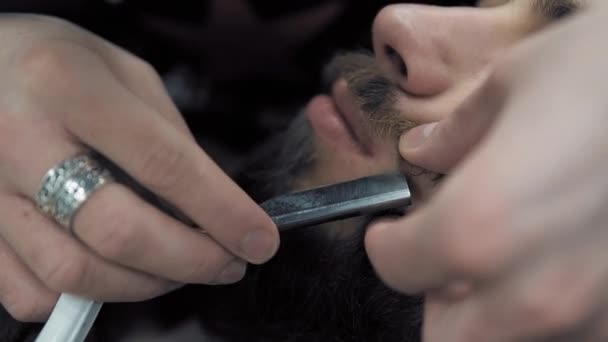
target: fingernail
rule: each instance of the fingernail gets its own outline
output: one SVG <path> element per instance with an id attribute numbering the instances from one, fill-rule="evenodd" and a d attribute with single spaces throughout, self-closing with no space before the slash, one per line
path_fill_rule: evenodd
<path id="1" fill-rule="evenodd" d="M 235 260 L 228 264 L 221 272 L 216 280 L 216 283 L 221 284 L 228 284 L 236 282 L 242 279 L 245 274 L 246 270 L 246 263 L 241 260 Z"/>
<path id="2" fill-rule="evenodd" d="M 277 248 L 277 245 L 275 236 L 267 232 L 261 231 L 249 233 L 242 241 L 241 248 L 248 261 L 254 263 L 261 263 L 267 261 L 275 252 Z"/>
<path id="3" fill-rule="evenodd" d="M 406 149 L 410 149 L 415 148 L 421 145 L 430 135 L 436 126 L 438 122 L 432 122 L 434 123 L 425 124 L 417 126 L 401 136 L 399 144 L 401 150 Z"/>

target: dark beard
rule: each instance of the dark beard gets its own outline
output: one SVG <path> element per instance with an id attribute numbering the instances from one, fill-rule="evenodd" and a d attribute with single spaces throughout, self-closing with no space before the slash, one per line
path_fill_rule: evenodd
<path id="1" fill-rule="evenodd" d="M 133 317 L 145 315 L 158 326 L 169 329 L 190 318 L 196 317 L 204 329 L 226 341 L 420 341 L 423 298 L 401 295 L 388 288 L 378 279 L 365 253 L 363 242 L 365 225 L 361 225 L 353 236 L 341 239 L 329 238 L 324 226 L 282 232 L 280 249 L 271 261 L 261 266 L 250 266 L 244 279 L 237 284 L 222 286 L 191 285 L 160 298 L 136 305 L 141 308 L 132 311 L 134 304 L 106 304 L 92 332 L 90 341 L 103 341 L 116 340 L 129 333 Z M 283 133 L 258 148 L 236 178 L 237 182 L 255 200 L 260 202 L 273 196 L 291 191 L 293 182 L 310 170 L 315 161 L 312 129 L 304 116 L 300 114 Z M 383 80 L 374 77 L 376 88 L 361 88 L 357 96 L 370 99 L 368 110 L 376 115 L 389 114 L 387 107 L 373 98 L 380 92 L 389 91 Z"/>
<path id="2" fill-rule="evenodd" d="M 366 255 L 363 242 L 365 225 L 361 225 L 355 234 L 346 238 L 331 238 L 323 226 L 294 230 L 282 233 L 280 249 L 272 260 L 262 266 L 250 266 L 244 279 L 237 284 L 222 286 L 189 286 L 166 297 L 165 302 L 167 306 L 162 312 L 184 315 L 184 311 L 194 314 L 205 330 L 227 341 L 420 341 L 423 298 L 402 295 L 386 287 L 377 277 Z M 273 196 L 291 191 L 296 180 L 305 175 L 315 165 L 314 134 L 305 116 L 300 113 L 285 131 L 261 146 L 254 152 L 236 177 L 237 183 L 258 203 Z M 358 96 L 363 99 L 373 97 L 361 95 L 377 93 L 380 88 L 385 89 L 382 83 L 372 82 L 372 89 L 366 93 L 362 83 Z M 387 114 L 388 108 L 377 102 L 370 104 L 371 111 L 380 114 Z"/>
<path id="3" fill-rule="evenodd" d="M 198 313 L 204 327 L 231 341 L 420 341 L 422 299 L 398 294 L 383 285 L 376 276 L 367 258 L 363 245 L 363 231 L 346 240 L 330 240 L 321 232 L 313 228 L 294 231 L 282 235 L 282 246 L 275 258 L 265 265 L 250 267 L 244 280 L 232 286 L 206 288 L 199 293 L 199 306 L 206 308 Z"/>
<path id="4" fill-rule="evenodd" d="M 244 163 L 242 169 L 235 175 L 235 180 L 258 204 L 274 196 L 292 191 L 294 182 L 314 165 L 315 159 L 314 146 L 312 138 L 312 128 L 304 115 L 300 112 L 286 129 L 256 149 Z"/>
<path id="5" fill-rule="evenodd" d="M 357 104 L 366 115 L 369 132 L 376 137 L 397 139 L 402 132 L 413 127 L 417 124 L 403 118 L 395 106 L 397 95 L 400 91 L 398 87 L 390 78 L 377 64 L 375 58 L 370 52 L 362 51 L 337 54 L 324 69 L 324 80 L 325 88 L 330 89 L 332 84 L 337 80 L 341 78 L 345 80 Z"/>
<path id="6" fill-rule="evenodd" d="M 396 341 L 402 342 L 420 341 L 423 298 L 405 296 L 386 287 L 377 277 L 366 255 L 363 243 L 365 227 L 362 223 L 356 233 L 346 238 L 329 238 L 325 227 L 319 226 L 282 232 L 280 249 L 272 260 L 262 266 L 250 266 L 243 280 L 235 284 L 219 286 L 191 285 L 155 300 L 145 313 L 155 317 L 156 324 L 169 328 L 195 316 L 205 331 L 223 341 L 242 342 L 257 341 Z M 314 163 L 314 153 L 311 127 L 301 114 L 285 132 L 261 147 L 258 153 L 253 154 L 236 181 L 258 202 L 289 190 L 294 180 L 305 174 Z M 116 340 L 117 336 L 106 332 L 127 331 L 131 320 L 116 317 L 129 317 L 122 304 L 105 307 L 96 326 L 98 341 Z"/>
<path id="7" fill-rule="evenodd" d="M 294 230 L 282 233 L 280 249 L 271 261 L 261 266 L 250 266 L 244 279 L 237 284 L 219 287 L 200 287 L 190 294 L 190 299 L 196 298 L 199 305 L 198 314 L 202 323 L 206 328 L 231 341 L 419 341 L 422 317 L 422 299 L 398 294 L 384 285 L 377 277 L 366 255 L 363 243 L 365 224 L 352 236 L 342 239 L 330 239 L 322 226 Z M 257 201 L 262 201 L 270 197 L 290 190 L 293 181 L 305 173 L 314 164 L 313 133 L 307 120 L 301 114 L 283 134 L 273 139 L 256 153 L 236 181 Z"/>

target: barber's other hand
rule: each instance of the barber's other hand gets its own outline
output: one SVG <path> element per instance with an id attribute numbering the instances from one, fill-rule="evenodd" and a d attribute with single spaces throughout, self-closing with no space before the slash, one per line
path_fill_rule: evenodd
<path id="1" fill-rule="evenodd" d="M 403 136 L 400 143 L 401 155 L 414 164 L 450 174 L 430 201 L 406 218 L 371 226 L 366 237 L 366 247 L 373 264 L 383 280 L 396 289 L 409 293 L 425 293 L 427 298 L 424 321 L 424 340 L 429 342 L 448 341 L 608 341 L 608 99 L 608 46 L 603 33 L 608 30 L 608 4 L 599 0 L 596 6 L 526 41 L 502 59 L 483 87 L 452 115 L 434 126 L 420 126 Z"/>
<path id="2" fill-rule="evenodd" d="M 147 63 L 90 33 L 61 20 L 38 16 L 3 14 L 0 18 L 0 146 L 0 303 L 17 319 L 27 321 L 43 320 L 47 317 L 61 291 L 105 301 L 123 301 L 142 300 L 167 292 L 182 283 L 222 284 L 238 281 L 244 273 L 246 262 L 261 263 L 270 258 L 278 248 L 278 233 L 270 218 L 214 164 L 197 145 L 176 108 L 167 95 L 158 76 Z M 149 205 L 124 186 L 114 183 L 103 186 L 85 203 L 73 220 L 74 237 L 38 211 L 33 201 L 45 172 L 63 160 L 89 149 L 95 149 L 112 160 L 147 188 L 172 203 L 204 229 L 206 233 L 189 228 Z"/>

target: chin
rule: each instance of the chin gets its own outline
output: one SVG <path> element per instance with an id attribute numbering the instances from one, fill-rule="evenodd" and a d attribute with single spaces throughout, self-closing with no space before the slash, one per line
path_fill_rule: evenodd
<path id="1" fill-rule="evenodd" d="M 178 327 L 186 322 L 194 323 L 202 336 L 212 336 L 213 341 L 395 341 L 403 342 L 420 341 L 423 299 L 398 293 L 384 285 L 376 275 L 367 257 L 364 246 L 365 229 L 371 218 L 357 218 L 288 231 L 281 234 L 281 246 L 273 259 L 262 265 L 250 265 L 244 278 L 236 284 L 219 286 L 191 285 L 146 303 L 109 305 L 103 310 L 95 331 L 104 333 L 102 340 L 120 340 L 120 336 L 127 336 L 137 320 L 146 320 L 144 326 L 162 327 L 161 331 Z M 310 124 L 304 115 L 299 115 L 286 130 L 253 153 L 236 178 L 237 183 L 256 201 L 261 202 L 271 197 L 303 187 L 315 186 L 400 169 L 394 158 L 384 163 L 372 163 L 365 159 L 351 159 L 348 154 L 331 154 L 320 145 Z"/>

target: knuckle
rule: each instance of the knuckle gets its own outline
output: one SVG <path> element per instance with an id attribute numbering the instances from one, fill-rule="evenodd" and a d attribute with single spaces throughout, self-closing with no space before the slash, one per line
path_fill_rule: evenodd
<path id="1" fill-rule="evenodd" d="M 141 163 L 139 169 L 139 179 L 141 183 L 153 191 L 159 193 L 175 192 L 180 183 L 185 183 L 184 179 L 187 175 L 190 164 L 188 162 L 184 152 L 173 148 L 167 144 L 162 142 L 158 142 L 148 148 L 147 152 L 141 159 Z"/>
<path id="2" fill-rule="evenodd" d="M 65 52 L 62 48 L 47 43 L 28 48 L 23 54 L 19 60 L 17 67 L 22 78 L 30 88 L 38 89 L 41 85 L 45 87 L 58 81 L 64 80 L 72 77 L 73 69 L 69 62 Z"/>
<path id="3" fill-rule="evenodd" d="M 32 94 L 41 94 L 48 97 L 49 92 L 54 93 L 64 91 L 69 91 L 74 92 L 74 84 L 82 84 L 81 80 L 84 75 L 94 69 L 98 61 L 91 50 L 79 45 L 68 42 L 44 42 L 24 49 L 17 60 L 15 68 L 17 75 L 17 79 L 21 86 Z"/>
<path id="4" fill-rule="evenodd" d="M 42 14 L 32 13 L 22 13 L 24 14 L 19 14 L 20 18 L 27 20 L 29 24 L 36 23 L 39 28 L 43 29 L 47 32 L 54 32 L 63 33 L 76 31 L 81 30 L 76 25 L 65 19 L 55 16 Z"/>
<path id="5" fill-rule="evenodd" d="M 151 84 L 157 86 L 164 87 L 162 80 L 155 68 L 148 62 L 128 52 L 123 51 L 122 62 L 126 64 L 127 68 L 135 74 L 140 78 L 144 79 L 146 83 Z"/>
<path id="6" fill-rule="evenodd" d="M 42 269 L 41 279 L 50 289 L 61 292 L 72 292 L 82 288 L 87 278 L 88 270 L 86 258 L 80 257 L 73 255 L 58 255 L 55 257 L 50 257 Z"/>
<path id="7" fill-rule="evenodd" d="M 140 58 L 133 56 L 130 59 L 130 64 L 131 68 L 142 75 L 146 76 L 147 77 L 151 77 L 155 79 L 160 80 L 157 73 L 155 68 L 148 62 Z"/>

